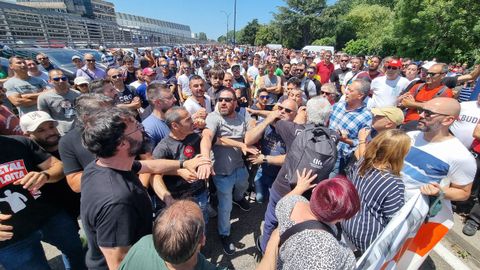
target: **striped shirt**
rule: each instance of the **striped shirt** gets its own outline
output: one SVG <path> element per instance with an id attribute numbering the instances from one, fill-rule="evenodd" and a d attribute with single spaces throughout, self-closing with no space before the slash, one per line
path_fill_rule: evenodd
<path id="1" fill-rule="evenodd" d="M 363 177 L 358 174 L 358 170 L 360 162 L 358 162 L 351 179 L 359 194 L 361 202 L 361 209 L 355 216 L 348 220 L 342 222 L 342 228 L 345 234 L 358 250 L 364 252 L 382 231 L 394 215 L 404 204 L 404 184 L 400 176 L 393 175 L 392 173 L 378 170 L 373 168 L 367 171 Z"/>

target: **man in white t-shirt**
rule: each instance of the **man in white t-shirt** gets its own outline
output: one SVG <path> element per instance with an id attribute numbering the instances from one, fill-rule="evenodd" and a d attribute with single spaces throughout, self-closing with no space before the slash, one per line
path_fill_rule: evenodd
<path id="1" fill-rule="evenodd" d="M 466 148 L 470 149 L 471 146 L 474 139 L 473 136 L 473 132 L 480 119 L 480 94 L 476 101 L 469 101 L 460 103 L 461 109 L 459 117 L 452 125 L 450 128 L 450 130 L 462 143 Z"/>
<path id="2" fill-rule="evenodd" d="M 191 75 L 192 72 L 190 63 L 186 62 L 182 62 L 181 65 L 181 72 L 183 72 L 183 74 L 179 76 L 177 81 L 178 85 L 178 89 L 179 93 L 178 94 L 180 99 L 180 103 L 183 104 L 184 101 L 190 96 L 191 96 L 191 91 L 189 88 L 189 81 L 192 74 Z"/>
<path id="3" fill-rule="evenodd" d="M 386 70 L 385 76 L 378 77 L 372 80 L 371 87 L 372 97 L 368 103 L 368 108 L 375 108 L 395 106 L 397 105 L 397 98 L 405 89 L 409 83 L 408 79 L 400 76 L 402 65 L 399 60 L 392 60 L 387 62 L 385 66 Z"/>
<path id="4" fill-rule="evenodd" d="M 209 96 L 205 92 L 205 84 L 203 79 L 198 75 L 194 75 L 190 78 L 189 87 L 192 93 L 190 97 L 186 99 L 183 105 L 192 117 L 195 127 L 201 129 L 205 128 L 205 121 L 207 114 L 212 111 L 211 100 Z"/>
<path id="5" fill-rule="evenodd" d="M 449 128 L 459 116 L 460 110 L 460 104 L 455 99 L 443 97 L 438 97 L 424 103 L 418 126 L 419 131 L 414 131 L 407 133 L 412 139 L 412 143 L 410 151 L 405 159 L 405 163 L 402 173 L 402 177 L 405 183 L 406 200 L 411 197 L 413 191 L 420 189 L 423 194 L 435 197 L 438 196 L 442 197 L 441 204 L 445 208 L 452 214 L 450 201 L 463 201 L 469 198 L 476 169 L 476 164 L 474 158 L 470 153 L 457 138 L 450 134 Z M 453 220 L 452 216 L 449 217 Z"/>

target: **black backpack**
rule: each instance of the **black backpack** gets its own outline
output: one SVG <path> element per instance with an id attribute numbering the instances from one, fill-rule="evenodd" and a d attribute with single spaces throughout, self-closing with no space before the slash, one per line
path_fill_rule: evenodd
<path id="1" fill-rule="evenodd" d="M 337 157 L 337 150 L 336 145 L 338 138 L 326 127 L 319 125 L 307 125 L 305 129 L 299 134 L 295 138 L 289 150 L 284 163 L 286 173 L 283 175 L 293 189 L 297 182 L 297 170 L 301 172 L 305 168 L 307 172 L 312 169 L 312 174 L 317 174 L 317 178 L 313 183 L 317 183 L 322 180 L 327 179 L 329 175 L 334 168 Z"/>

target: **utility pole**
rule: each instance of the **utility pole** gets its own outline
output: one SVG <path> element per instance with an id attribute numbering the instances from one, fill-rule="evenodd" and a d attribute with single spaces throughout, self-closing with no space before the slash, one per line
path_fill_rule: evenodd
<path id="1" fill-rule="evenodd" d="M 234 0 L 234 26 L 233 41 L 233 47 L 237 46 L 236 45 L 236 2 L 238 1 Z"/>
<path id="2" fill-rule="evenodd" d="M 225 37 L 226 39 L 226 44 L 228 44 L 228 39 L 229 23 L 229 18 L 231 14 L 232 13 L 227 13 L 227 12 L 222 10 L 221 12 L 225 14 L 226 16 L 227 21 L 226 22 L 226 26 L 227 28 Z"/>

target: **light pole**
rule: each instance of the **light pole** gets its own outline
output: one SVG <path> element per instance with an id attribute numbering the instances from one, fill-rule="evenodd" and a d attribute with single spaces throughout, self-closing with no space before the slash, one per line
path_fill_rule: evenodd
<path id="1" fill-rule="evenodd" d="M 236 43 L 236 2 L 238 1 L 234 0 L 234 31 L 233 36 L 234 34 L 233 39 L 233 47 L 235 47 Z"/>
<path id="2" fill-rule="evenodd" d="M 226 26 L 227 26 L 226 37 L 225 35 L 226 41 L 227 46 L 228 44 L 228 39 L 229 23 L 229 18 L 231 14 L 232 13 L 227 13 L 227 12 L 222 10 L 221 12 L 225 14 L 227 19 Z"/>

